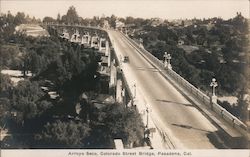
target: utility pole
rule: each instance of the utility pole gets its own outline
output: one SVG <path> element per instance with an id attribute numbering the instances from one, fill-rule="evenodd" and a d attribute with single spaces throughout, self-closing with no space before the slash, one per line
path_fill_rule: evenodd
<path id="1" fill-rule="evenodd" d="M 146 120 L 146 128 L 148 128 L 148 118 L 149 110 L 147 106 L 146 111 L 147 115 Z"/>
<path id="2" fill-rule="evenodd" d="M 133 86 L 134 92 L 133 90 L 132 101 L 132 105 L 134 105 L 136 97 L 136 83 L 134 83 Z"/>

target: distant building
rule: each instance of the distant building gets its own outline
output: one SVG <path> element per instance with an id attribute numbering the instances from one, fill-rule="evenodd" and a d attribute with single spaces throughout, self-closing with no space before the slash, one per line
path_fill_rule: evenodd
<path id="1" fill-rule="evenodd" d="M 19 32 L 26 34 L 28 36 L 38 37 L 39 36 L 49 36 L 49 33 L 44 29 L 40 26 L 35 24 L 22 24 L 18 26 L 16 26 L 15 31 L 16 32 L 14 33 Z"/>
<path id="2" fill-rule="evenodd" d="M 184 27 L 187 27 L 192 25 L 193 23 L 193 21 L 191 20 L 184 20 Z"/>
<path id="3" fill-rule="evenodd" d="M 115 21 L 116 27 L 116 29 L 120 30 L 121 29 L 126 26 L 125 25 L 123 22 L 122 22 L 118 20 Z"/>
<path id="4" fill-rule="evenodd" d="M 151 24 L 149 24 L 153 27 L 159 26 L 160 25 L 164 23 L 163 19 L 159 18 L 152 18 L 151 20 Z"/>
<path id="5" fill-rule="evenodd" d="M 103 23 L 103 28 L 106 29 L 110 28 L 109 22 L 106 20 L 104 20 Z"/>
<path id="6" fill-rule="evenodd" d="M 192 20 L 184 19 L 185 20 L 181 19 L 175 19 L 177 20 L 172 20 L 171 22 L 173 26 L 178 27 L 179 26 L 183 27 L 187 27 L 193 25 L 194 22 Z"/>

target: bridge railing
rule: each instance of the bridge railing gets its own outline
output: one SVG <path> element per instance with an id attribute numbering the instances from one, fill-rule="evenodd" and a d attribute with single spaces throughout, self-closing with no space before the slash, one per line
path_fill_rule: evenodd
<path id="1" fill-rule="evenodd" d="M 74 25 L 66 24 L 62 24 L 48 23 L 43 23 L 40 25 L 47 26 L 51 26 L 66 27 L 76 27 L 80 28 L 93 29 L 104 31 L 106 32 L 106 30 L 100 27 L 94 26 L 79 25 Z"/>
<path id="2" fill-rule="evenodd" d="M 220 115 L 221 117 L 222 118 L 236 129 L 241 133 L 249 137 L 248 129 L 246 125 L 236 117 L 230 113 L 218 104 L 217 103 L 213 103 L 210 101 L 210 97 L 205 94 L 190 83 L 174 71 L 171 69 L 167 69 L 165 68 L 163 63 L 149 52 L 136 43 L 135 41 L 128 37 L 124 35 L 133 45 L 134 46 L 138 49 L 152 62 L 161 70 L 161 72 L 165 74 L 173 80 L 183 87 L 197 99 L 198 99 L 204 103 L 202 104 L 204 104 L 209 107 L 216 113 Z"/>

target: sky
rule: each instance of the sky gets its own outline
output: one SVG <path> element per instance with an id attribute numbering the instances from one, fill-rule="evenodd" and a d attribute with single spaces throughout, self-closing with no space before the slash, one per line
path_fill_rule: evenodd
<path id="1" fill-rule="evenodd" d="M 0 8 L 1 13 L 6 13 L 10 10 L 12 14 L 16 14 L 19 11 L 41 19 L 46 16 L 50 16 L 56 19 L 58 12 L 62 15 L 66 14 L 67 10 L 71 5 L 75 6 L 77 11 L 80 16 L 84 18 L 96 16 L 103 16 L 101 15 L 109 16 L 113 14 L 119 17 L 125 17 L 129 16 L 146 18 L 150 18 L 157 17 L 165 19 L 184 19 L 201 18 L 220 17 L 226 19 L 232 18 L 236 16 L 236 12 L 241 12 L 244 17 L 249 18 L 249 4 L 250 0 L 0 0 L 1 7 Z"/>

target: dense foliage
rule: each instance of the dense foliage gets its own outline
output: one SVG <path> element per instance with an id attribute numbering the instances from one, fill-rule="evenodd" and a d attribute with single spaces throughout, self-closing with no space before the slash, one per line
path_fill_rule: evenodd
<path id="1" fill-rule="evenodd" d="M 245 85 L 248 77 L 246 73 L 246 69 L 249 64 L 249 56 L 247 52 L 247 45 L 248 41 L 246 35 L 248 31 L 248 27 L 247 20 L 238 13 L 234 19 L 224 20 L 218 18 L 199 20 L 193 20 L 191 25 L 187 26 L 182 25 L 172 26 L 169 24 L 163 24 L 155 27 L 148 24 L 146 24 L 133 35 L 137 38 L 142 38 L 145 48 L 159 59 L 163 60 L 164 51 L 169 53 L 173 56 L 171 62 L 174 70 L 196 86 L 207 91 L 212 77 L 215 77 L 219 83 L 219 93 L 223 94 L 227 93 L 236 95 Z"/>
<path id="2" fill-rule="evenodd" d="M 113 138 L 121 138 L 128 148 L 132 144 L 140 146 L 144 129 L 139 115 L 135 109 L 127 108 L 117 104 L 108 104 L 100 109 L 95 107 L 94 103 L 89 100 L 78 99 L 83 92 L 96 92 L 98 95 L 98 83 L 101 75 L 97 72 L 98 61 L 101 59 L 97 51 L 93 49 L 84 47 L 58 38 L 57 34 L 51 33 L 51 37 L 33 37 L 18 33 L 14 31 L 15 26 L 21 23 L 26 23 L 25 18 L 19 17 L 21 15 L 12 16 L 9 12 L 8 15 L 4 15 L 1 20 L 1 37 L 0 67 L 4 69 L 13 69 L 22 71 L 24 75 L 24 80 L 13 86 L 8 76 L 0 74 L 0 93 L 1 121 L 0 126 L 7 128 L 12 135 L 9 137 L 5 137 L 2 146 L 8 148 L 102 148 L 114 148 Z M 78 18 L 72 18 L 72 16 L 78 17 L 74 7 L 70 7 L 68 13 L 60 18 L 60 19 L 75 23 Z M 76 115 L 75 106 L 78 102 L 81 104 L 82 110 L 79 116 Z M 43 22 L 49 22 L 54 20 L 46 16 Z M 32 77 L 26 77 L 27 72 L 32 72 Z M 13 23 L 12 19 L 20 19 L 19 22 Z M 53 99 L 49 93 L 53 93 L 57 96 Z"/>

